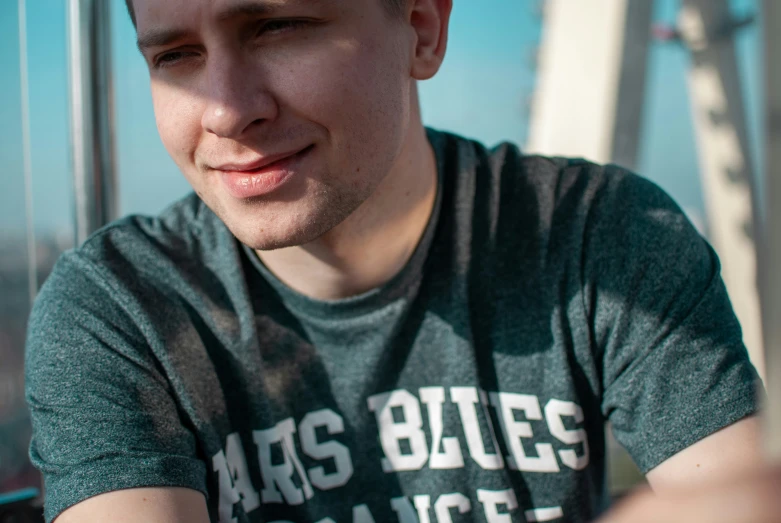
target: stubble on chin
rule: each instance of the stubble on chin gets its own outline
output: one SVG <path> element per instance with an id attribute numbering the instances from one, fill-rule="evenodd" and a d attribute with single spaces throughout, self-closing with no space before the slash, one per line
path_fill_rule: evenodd
<path id="1" fill-rule="evenodd" d="M 274 202 L 274 206 L 280 209 L 271 212 L 269 202 L 262 199 L 244 203 L 245 211 L 229 210 L 219 202 L 210 203 L 204 200 L 206 204 L 220 219 L 240 242 L 257 251 L 269 251 L 308 244 L 335 232 L 339 225 L 347 221 L 368 198 L 372 191 L 366 189 L 351 187 L 350 191 L 340 190 L 330 185 L 324 185 L 307 198 L 316 202 L 313 206 L 296 209 L 298 202 Z"/>

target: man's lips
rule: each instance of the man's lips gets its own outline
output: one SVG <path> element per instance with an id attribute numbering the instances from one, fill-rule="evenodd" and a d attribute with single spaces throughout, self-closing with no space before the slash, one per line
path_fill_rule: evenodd
<path id="1" fill-rule="evenodd" d="M 314 144 L 301 149 L 276 155 L 270 155 L 247 163 L 225 163 L 213 168 L 226 191 L 233 197 L 239 199 L 245 199 L 261 196 L 272 192 L 288 181 L 298 170 L 300 164 L 314 147 Z"/>
<path id="2" fill-rule="evenodd" d="M 245 173 L 249 173 L 269 167 L 276 163 L 291 157 L 303 151 L 309 147 L 305 147 L 305 148 L 279 154 L 267 156 L 261 158 L 250 162 L 240 163 L 228 163 L 212 167 L 215 170 L 226 172 Z"/>

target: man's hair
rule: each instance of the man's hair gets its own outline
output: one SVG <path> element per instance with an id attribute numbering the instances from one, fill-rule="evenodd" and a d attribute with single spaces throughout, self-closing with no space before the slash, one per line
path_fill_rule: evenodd
<path id="1" fill-rule="evenodd" d="M 405 5 L 407 0 L 380 0 L 388 11 L 389 14 L 394 17 L 399 18 L 403 15 Z M 132 2 L 132 0 L 125 0 L 129 15 L 135 28 L 136 25 L 136 19 Z"/>

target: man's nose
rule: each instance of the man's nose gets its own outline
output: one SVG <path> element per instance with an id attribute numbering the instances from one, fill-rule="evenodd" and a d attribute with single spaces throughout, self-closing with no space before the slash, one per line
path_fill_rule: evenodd
<path id="1" fill-rule="evenodd" d="M 212 63 L 207 65 L 207 101 L 202 117 L 202 128 L 208 132 L 224 138 L 239 138 L 251 127 L 276 118 L 279 109 L 276 101 L 264 84 L 262 75 L 247 68 L 239 61 L 224 57 L 212 59 Z"/>

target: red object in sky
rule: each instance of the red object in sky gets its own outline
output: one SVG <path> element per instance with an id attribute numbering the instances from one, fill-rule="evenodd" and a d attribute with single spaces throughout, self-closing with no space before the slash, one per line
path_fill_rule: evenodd
<path id="1" fill-rule="evenodd" d="M 652 27 L 652 35 L 655 40 L 666 42 L 675 41 L 680 39 L 680 35 L 678 31 L 675 27 L 658 24 L 654 24 Z"/>

